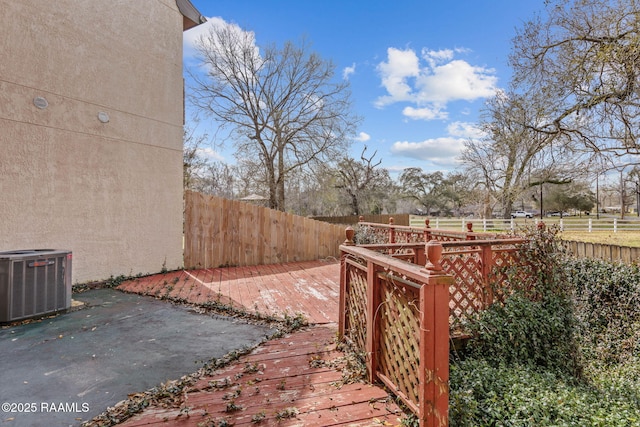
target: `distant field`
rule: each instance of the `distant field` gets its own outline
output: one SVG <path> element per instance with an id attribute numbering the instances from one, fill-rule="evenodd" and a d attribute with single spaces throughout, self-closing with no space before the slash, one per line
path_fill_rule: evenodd
<path id="1" fill-rule="evenodd" d="M 640 231 L 620 231 L 615 233 L 611 231 L 595 231 L 591 232 L 579 231 L 566 231 L 561 233 L 560 237 L 566 240 L 572 240 L 593 243 L 599 243 L 623 246 L 640 247 Z"/>
<path id="2" fill-rule="evenodd" d="M 581 217 L 567 217 L 562 219 L 562 226 L 563 230 L 560 235 L 563 239 L 594 243 L 598 243 L 636 247 L 640 247 L 640 219 L 636 216 L 629 216 L 623 220 L 610 216 L 602 216 L 598 219 L 586 216 Z M 513 221 L 506 219 L 496 219 L 486 220 L 471 218 L 430 218 L 431 227 L 443 228 L 461 231 L 466 231 L 465 223 L 473 222 L 473 230 L 478 232 L 485 231 L 493 232 L 500 231 L 508 231 L 512 225 L 516 229 L 536 223 L 539 219 L 528 219 L 520 218 Z M 414 227 L 423 227 L 425 217 L 411 215 L 410 224 Z M 545 217 L 544 222 L 549 226 L 559 227 L 561 222 L 559 217 Z"/>

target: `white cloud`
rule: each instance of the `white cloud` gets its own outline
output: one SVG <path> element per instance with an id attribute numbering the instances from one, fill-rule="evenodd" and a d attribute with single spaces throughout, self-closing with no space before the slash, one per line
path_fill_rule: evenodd
<path id="1" fill-rule="evenodd" d="M 389 61 L 380 63 L 377 68 L 381 76 L 382 84 L 390 95 L 379 98 L 376 104 L 382 106 L 401 101 L 410 101 L 415 97 L 407 78 L 417 78 L 420 72 L 419 59 L 412 49 L 402 50 L 394 48 L 388 48 L 387 53 Z"/>
<path id="2" fill-rule="evenodd" d="M 440 165 L 452 165 L 456 163 L 456 159 L 459 155 L 463 148 L 465 139 L 452 137 L 440 137 L 442 138 L 429 139 L 419 142 L 399 141 L 394 143 L 391 148 L 392 153 L 420 160 L 433 162 Z"/>
<path id="3" fill-rule="evenodd" d="M 206 37 L 209 33 L 211 28 L 226 25 L 226 21 L 219 17 L 208 17 L 206 22 L 196 26 L 188 30 L 183 33 L 183 56 L 186 58 L 190 58 L 196 56 L 196 46 L 198 42 L 202 37 Z"/>
<path id="4" fill-rule="evenodd" d="M 183 58 L 194 58 L 197 54 L 196 46 L 201 43 L 214 43 L 218 41 L 209 39 L 212 29 L 228 26 L 231 30 L 246 40 L 256 45 L 254 32 L 246 31 L 236 24 L 230 23 L 219 17 L 208 17 L 206 22 L 188 30 L 183 33 Z M 256 55 L 258 55 L 258 48 L 255 46 Z"/>
<path id="5" fill-rule="evenodd" d="M 447 127 L 447 131 L 449 135 L 462 138 L 471 139 L 480 139 L 484 134 L 482 130 L 474 123 L 463 122 L 455 121 L 457 122 L 450 123 Z"/>
<path id="6" fill-rule="evenodd" d="M 399 173 L 403 171 L 407 168 L 407 166 L 399 165 L 392 165 L 384 168 L 391 173 Z"/>
<path id="7" fill-rule="evenodd" d="M 465 147 L 465 143 L 471 139 L 479 139 L 483 137 L 483 132 L 475 123 L 456 121 L 447 125 L 447 136 L 426 139 L 421 141 L 397 141 L 393 143 L 390 149 L 391 153 L 397 156 L 429 162 L 437 167 L 444 168 L 454 168 L 460 165 L 460 156 Z"/>
<path id="8" fill-rule="evenodd" d="M 403 109 L 402 114 L 410 119 L 419 120 L 448 119 L 448 114 L 446 111 L 442 111 L 440 107 L 438 106 L 420 108 L 416 108 L 408 106 Z"/>
<path id="9" fill-rule="evenodd" d="M 493 96 L 497 89 L 497 79 L 494 69 L 472 65 L 462 59 L 455 59 L 456 54 L 466 53 L 466 49 L 445 49 L 437 51 L 422 49 L 420 59 L 413 49 L 402 50 L 394 48 L 387 48 L 387 60 L 380 63 L 377 68 L 382 84 L 388 94 L 379 97 L 374 103 L 378 108 L 395 103 L 402 102 L 413 104 L 403 110 L 403 114 L 412 119 L 433 120 L 447 117 L 446 108 L 448 103 L 461 100 L 470 101 Z"/>
<path id="10" fill-rule="evenodd" d="M 355 73 L 356 69 L 356 65 L 354 62 L 352 65 L 343 69 L 343 79 L 348 80 L 351 75 Z"/>
<path id="11" fill-rule="evenodd" d="M 205 159 L 215 161 L 220 161 L 224 162 L 225 160 L 223 156 L 219 153 L 213 149 L 209 147 L 204 147 L 206 148 L 198 148 L 197 150 L 198 154 L 205 158 Z"/>
<path id="12" fill-rule="evenodd" d="M 421 53 L 423 58 L 428 62 L 430 67 L 433 68 L 438 64 L 448 61 L 452 60 L 454 56 L 454 50 L 447 49 L 436 51 L 430 50 L 423 48 Z"/>
<path id="13" fill-rule="evenodd" d="M 370 140 L 370 135 L 364 132 L 360 132 L 356 138 L 355 139 L 356 141 L 363 142 Z"/>
<path id="14" fill-rule="evenodd" d="M 422 74 L 415 83 L 418 90 L 417 102 L 438 102 L 445 103 L 457 100 L 464 100 L 471 101 L 481 98 L 487 98 L 493 96 L 496 92 L 497 77 L 493 76 L 494 70 L 473 66 L 462 60 L 453 60 L 445 64 L 431 68 L 429 74 Z"/>

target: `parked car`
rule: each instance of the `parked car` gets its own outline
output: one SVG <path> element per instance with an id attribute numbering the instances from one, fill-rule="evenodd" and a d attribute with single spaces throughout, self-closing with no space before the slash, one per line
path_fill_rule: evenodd
<path id="1" fill-rule="evenodd" d="M 548 212 L 547 215 L 549 217 L 555 216 L 564 217 L 570 216 L 569 213 L 565 212 L 561 212 L 558 211 L 554 212 Z"/>
<path id="2" fill-rule="evenodd" d="M 533 218 L 533 214 L 531 212 L 523 211 L 516 211 L 511 213 L 511 218 Z"/>

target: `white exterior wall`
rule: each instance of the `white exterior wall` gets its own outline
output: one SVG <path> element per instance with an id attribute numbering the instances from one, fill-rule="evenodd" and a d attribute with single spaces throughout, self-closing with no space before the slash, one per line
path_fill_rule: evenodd
<path id="1" fill-rule="evenodd" d="M 182 159 L 183 107 L 182 51 L 183 18 L 173 0 L 0 0 L 0 174 L 0 251 L 41 248 L 73 250 L 73 283 L 81 283 L 106 279 L 112 276 L 159 272 L 162 268 L 173 269 L 182 267 L 182 229 L 183 207 Z M 48 108 L 40 109 L 33 104 L 35 97 L 44 97 L 48 103 Z M 97 117 L 102 112 L 109 116 L 109 123 L 102 123 Z"/>

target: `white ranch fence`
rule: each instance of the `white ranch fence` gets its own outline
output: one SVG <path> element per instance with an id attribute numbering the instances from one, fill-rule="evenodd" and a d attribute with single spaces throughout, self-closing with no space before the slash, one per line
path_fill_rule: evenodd
<path id="1" fill-rule="evenodd" d="M 541 221 L 540 218 L 485 219 L 481 218 L 441 218 L 410 215 L 410 227 L 424 227 L 426 218 L 430 220 L 430 228 L 437 228 L 467 231 L 467 223 L 473 223 L 473 232 L 516 231 L 524 227 L 536 224 Z M 542 221 L 549 226 L 555 225 L 559 227 L 560 231 L 576 231 L 591 232 L 606 231 L 615 233 L 629 231 L 640 231 L 640 218 L 630 217 L 623 219 L 611 217 L 603 217 L 599 218 L 583 216 L 584 217 L 545 217 Z"/>

